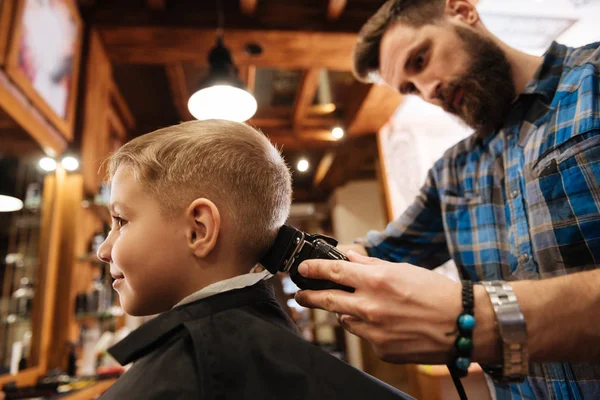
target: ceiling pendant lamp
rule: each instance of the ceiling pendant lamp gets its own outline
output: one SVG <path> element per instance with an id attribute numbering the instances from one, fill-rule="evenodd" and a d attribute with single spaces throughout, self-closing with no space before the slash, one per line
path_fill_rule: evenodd
<path id="1" fill-rule="evenodd" d="M 198 120 L 215 119 L 222 119 L 240 122 L 246 121 L 254 115 L 257 109 L 257 102 L 253 95 L 248 91 L 243 83 L 239 78 L 229 49 L 224 45 L 222 36 L 218 35 L 216 44 L 211 50 L 208 57 L 210 71 L 207 77 L 201 82 L 197 91 L 189 98 L 188 107 L 191 114 Z"/>
<path id="2" fill-rule="evenodd" d="M 21 210 L 23 207 L 23 203 L 21 200 L 11 196 L 4 195 L 0 195 L 0 212 L 12 212 Z"/>

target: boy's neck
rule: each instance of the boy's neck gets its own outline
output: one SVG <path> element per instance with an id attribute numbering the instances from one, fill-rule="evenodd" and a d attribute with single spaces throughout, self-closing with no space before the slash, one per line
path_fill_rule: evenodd
<path id="1" fill-rule="evenodd" d="M 268 272 L 262 273 L 255 273 L 251 274 L 250 271 L 242 271 L 241 273 L 239 272 L 223 276 L 221 276 L 221 279 L 216 278 L 199 285 L 192 289 L 188 289 L 189 293 L 183 296 L 173 307 L 189 303 L 220 293 L 253 285 L 265 278 Z"/>

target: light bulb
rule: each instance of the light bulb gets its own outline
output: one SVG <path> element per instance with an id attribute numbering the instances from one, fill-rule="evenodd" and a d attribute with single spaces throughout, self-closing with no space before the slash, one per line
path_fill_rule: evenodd
<path id="1" fill-rule="evenodd" d="M 23 207 L 23 202 L 20 200 L 14 197 L 10 196 L 0 195 L 0 212 L 11 212 L 21 210 Z"/>
<path id="2" fill-rule="evenodd" d="M 69 171 L 73 171 L 77 169 L 79 165 L 79 162 L 73 157 L 68 156 L 68 157 L 63 158 L 61 162 L 62 166 L 67 170 Z"/>
<path id="3" fill-rule="evenodd" d="M 332 131 L 332 136 L 337 139 L 341 139 L 344 135 L 344 130 L 340 127 L 334 127 Z"/>
<path id="4" fill-rule="evenodd" d="M 198 120 L 215 119 L 221 119 L 242 122 L 246 121 L 254 115 L 257 109 L 257 102 L 253 95 L 247 91 L 239 88 L 227 85 L 215 85 L 198 91 L 191 96 L 188 102 L 188 108 L 191 114 Z"/>
<path id="5" fill-rule="evenodd" d="M 49 172 L 55 170 L 57 165 L 55 160 L 46 156 L 39 161 L 39 166 L 44 170 Z"/>
<path id="6" fill-rule="evenodd" d="M 302 159 L 298 161 L 297 167 L 298 171 L 303 172 L 307 171 L 309 167 L 309 163 L 306 159 Z"/>

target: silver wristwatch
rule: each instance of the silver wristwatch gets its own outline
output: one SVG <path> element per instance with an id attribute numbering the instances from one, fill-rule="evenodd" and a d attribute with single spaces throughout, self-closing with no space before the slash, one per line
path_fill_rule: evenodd
<path id="1" fill-rule="evenodd" d="M 483 369 L 490 374 L 493 379 L 501 383 L 513 383 L 523 381 L 528 372 L 528 363 L 527 340 L 526 321 L 518 303 L 517 298 L 510 284 L 503 281 L 480 282 L 485 288 L 488 293 L 496 315 L 497 323 L 502 343 L 503 357 L 503 364 L 501 368 L 489 366 Z"/>

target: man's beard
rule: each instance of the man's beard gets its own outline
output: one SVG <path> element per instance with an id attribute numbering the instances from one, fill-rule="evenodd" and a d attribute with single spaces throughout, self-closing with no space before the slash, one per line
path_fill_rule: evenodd
<path id="1" fill-rule="evenodd" d="M 483 136 L 488 135 L 503 125 L 510 111 L 512 103 L 516 96 L 510 64 L 503 51 L 492 41 L 467 28 L 461 27 L 455 27 L 457 34 L 461 38 L 468 56 L 472 62 L 464 75 L 451 82 L 442 94 L 445 110 L 458 116 L 478 134 Z M 453 103 L 458 89 L 462 89 L 462 100 L 456 108 Z"/>

